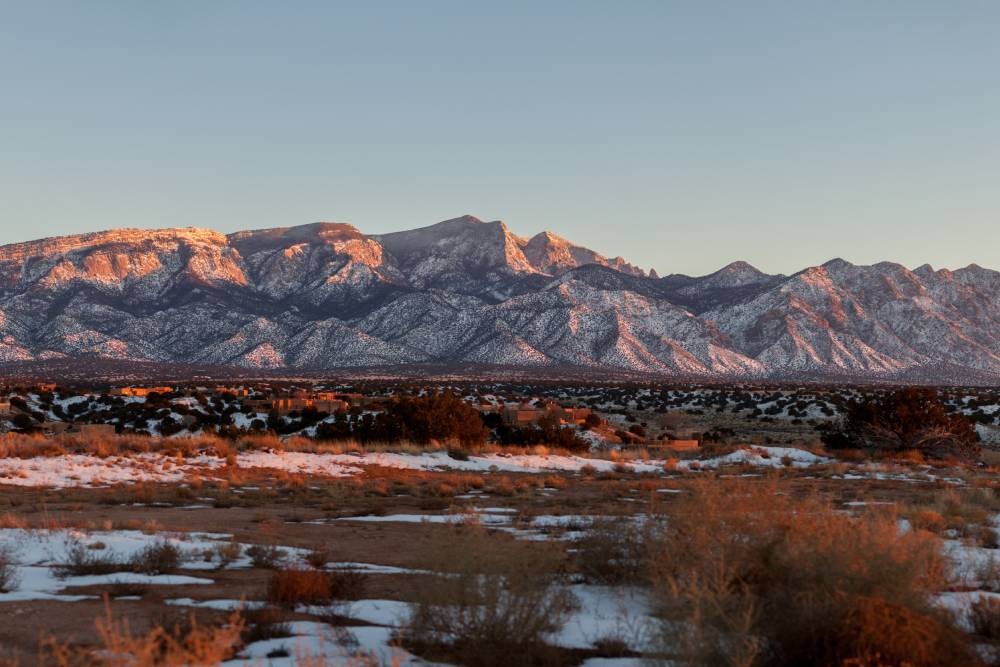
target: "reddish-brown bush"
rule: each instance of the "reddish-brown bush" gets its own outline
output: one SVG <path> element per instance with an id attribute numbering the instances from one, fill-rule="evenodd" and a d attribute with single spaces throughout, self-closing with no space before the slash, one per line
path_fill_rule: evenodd
<path id="1" fill-rule="evenodd" d="M 268 583 L 266 595 L 269 602 L 282 606 L 292 608 L 300 604 L 311 605 L 321 605 L 328 604 L 332 598 L 331 582 L 328 574 L 319 570 L 302 568 L 291 568 L 280 570 L 274 573 Z"/>

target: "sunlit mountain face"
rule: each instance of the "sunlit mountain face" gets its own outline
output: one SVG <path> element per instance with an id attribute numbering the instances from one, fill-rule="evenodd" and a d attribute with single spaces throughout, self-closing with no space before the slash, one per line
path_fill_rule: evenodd
<path id="1" fill-rule="evenodd" d="M 437 363 L 464 363 L 631 371 L 725 378 L 869 378 L 1000 377 L 1000 273 L 974 265 L 953 271 L 923 266 L 912 270 L 890 262 L 860 267 L 838 259 L 788 276 L 766 274 L 741 261 L 706 276 L 655 275 L 618 258 L 609 258 L 546 231 L 523 239 L 502 224 L 467 216 L 408 231 L 370 236 L 347 224 L 327 223 L 224 234 L 202 229 L 115 230 L 0 247 L 0 362 L 79 357 L 309 369 Z"/>

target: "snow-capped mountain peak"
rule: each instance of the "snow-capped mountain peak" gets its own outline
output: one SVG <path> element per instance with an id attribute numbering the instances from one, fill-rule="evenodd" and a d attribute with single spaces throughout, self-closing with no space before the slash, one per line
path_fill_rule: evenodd
<path id="1" fill-rule="evenodd" d="M 769 275 L 740 260 L 702 277 L 647 274 L 620 258 L 608 258 L 547 231 L 522 239 L 501 222 L 463 216 L 418 229 L 371 236 L 348 224 L 327 222 L 223 234 L 205 229 L 124 229 L 0 246 L 0 362 L 71 356 L 98 356 L 140 360 L 309 368 L 420 363 L 477 363 L 576 367 L 715 377 L 932 377 L 946 368 L 950 378 L 1000 378 L 1000 273 L 974 264 L 952 271 L 924 265 L 913 270 L 887 261 L 867 267 L 836 259 L 789 276 Z"/>

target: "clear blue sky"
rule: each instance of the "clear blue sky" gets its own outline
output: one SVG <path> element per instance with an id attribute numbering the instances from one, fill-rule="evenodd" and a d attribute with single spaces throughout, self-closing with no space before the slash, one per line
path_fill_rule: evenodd
<path id="1" fill-rule="evenodd" d="M 226 231 L 338 219 L 372 233 L 420 226 L 465 213 L 505 221 L 520 235 L 548 229 L 584 245 L 664 272 L 707 273 L 732 260 L 745 259 L 767 270 L 788 272 L 838 256 L 863 264 L 884 259 L 954 268 L 973 262 L 1000 269 L 1000 2 L 883 1 L 689 2 L 648 1 L 418 2 L 0 1 L 0 243 L 115 227 L 204 226 Z"/>

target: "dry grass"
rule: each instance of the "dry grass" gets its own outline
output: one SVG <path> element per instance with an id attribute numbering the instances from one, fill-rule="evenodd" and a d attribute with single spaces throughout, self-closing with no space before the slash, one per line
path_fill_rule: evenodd
<path id="1" fill-rule="evenodd" d="M 987 548 L 996 548 L 998 544 L 997 534 L 991 524 L 992 517 L 1000 508 L 1000 499 L 995 488 L 987 487 L 976 487 L 963 489 L 947 489 L 937 493 L 928 499 L 923 499 L 906 513 L 906 517 L 914 528 L 952 537 L 969 539 Z"/>
<path id="2" fill-rule="evenodd" d="M 185 667 L 189 665 L 216 665 L 233 656 L 239 645 L 244 623 L 239 613 L 235 613 L 221 626 L 199 626 L 194 614 L 174 623 L 157 625 L 148 632 L 136 634 L 131 629 L 127 619 L 116 620 L 112 617 L 109 605 L 105 617 L 97 620 L 96 629 L 102 646 L 99 650 L 70 646 L 51 639 L 45 643 L 39 663 L 56 667 L 75 667 L 83 665 L 106 667 L 133 667 L 137 665 L 164 667 Z"/>
<path id="3" fill-rule="evenodd" d="M 944 584 L 945 564 L 938 539 L 924 532 L 900 533 L 894 516 L 872 514 L 857 518 L 836 512 L 815 498 L 793 500 L 777 483 L 751 483 L 719 479 L 694 482 L 691 494 L 678 498 L 669 518 L 650 538 L 651 573 L 657 610 L 664 621 L 660 624 L 662 656 L 678 657 L 692 665 L 812 665 L 871 664 L 872 650 L 885 643 L 881 664 L 921 666 L 974 661 L 945 619 L 933 607 L 930 594 Z"/>
<path id="4" fill-rule="evenodd" d="M 68 454 L 87 454 L 103 458 L 130 454 L 154 452 L 175 457 L 178 463 L 183 463 L 185 459 L 202 453 L 233 461 L 238 451 L 280 451 L 328 454 L 390 453 L 416 455 L 428 453 L 450 452 L 456 460 L 466 460 L 469 456 L 502 453 L 512 455 L 551 456 L 581 456 L 593 458 L 629 461 L 650 456 L 646 450 L 580 452 L 542 445 L 524 446 L 502 446 L 492 443 L 469 449 L 449 449 L 447 444 L 435 442 L 417 444 L 409 441 L 360 443 L 352 440 L 338 441 L 321 441 L 299 436 L 279 436 L 272 433 L 241 435 L 233 440 L 210 434 L 166 438 L 141 434 L 92 435 L 64 434 L 53 436 L 12 432 L 0 436 L 0 458 L 25 458 L 58 456 Z"/>
<path id="5" fill-rule="evenodd" d="M 187 457 L 205 453 L 225 458 L 233 449 L 233 442 L 214 436 L 203 436 L 179 438 L 157 438 L 144 435 L 126 434 L 103 436 L 66 434 L 50 437 L 39 434 L 26 434 L 11 432 L 0 436 L 0 458 L 27 458 L 65 455 L 70 453 L 91 455 L 103 458 L 138 453 L 156 452 L 177 457 L 180 463 Z"/>

